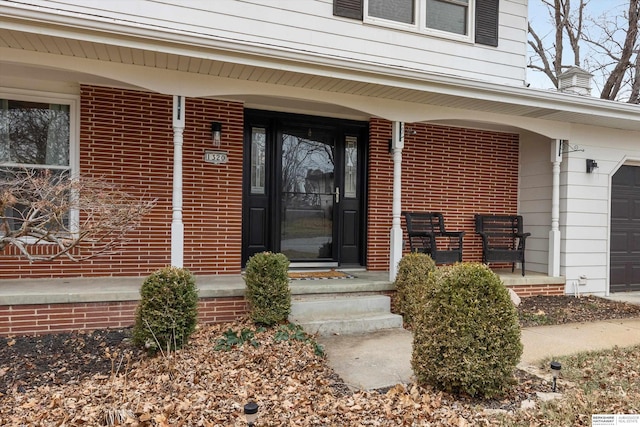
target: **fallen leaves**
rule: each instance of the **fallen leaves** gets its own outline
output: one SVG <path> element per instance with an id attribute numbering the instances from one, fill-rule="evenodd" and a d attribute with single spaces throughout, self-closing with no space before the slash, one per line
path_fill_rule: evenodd
<path id="1" fill-rule="evenodd" d="M 0 400 L 0 425 L 144 425 L 227 426 L 244 425 L 242 406 L 251 399 L 260 405 L 260 425 L 324 426 L 441 425 L 464 426 L 475 425 L 483 418 L 469 405 L 459 404 L 439 393 L 412 385 L 397 385 L 385 393 L 374 391 L 347 392 L 341 385 L 340 380 L 327 365 L 309 340 L 299 340 L 293 333 L 288 340 L 274 338 L 278 330 L 254 330 L 252 341 L 225 351 L 214 350 L 217 341 L 230 329 L 237 332 L 254 327 L 248 323 L 237 322 L 232 324 L 206 326 L 197 331 L 187 348 L 169 355 L 151 358 L 123 346 L 111 348 L 108 353 L 112 359 L 110 374 L 98 373 L 60 385 L 54 381 L 44 384 L 26 385 L 24 390 L 9 390 Z M 56 376 L 73 372 L 72 360 L 68 358 L 66 366 L 54 363 Z M 83 338 L 85 346 L 91 341 Z M 123 366 L 115 368 L 121 361 Z"/>
<path id="2" fill-rule="evenodd" d="M 591 414 L 640 414 L 640 378 L 638 374 L 640 367 L 640 346 L 625 348 L 615 348 L 604 351 L 579 353 L 575 355 L 557 358 L 563 365 L 561 376 L 566 385 L 563 398 L 540 406 L 536 411 L 520 412 L 511 415 L 503 425 L 530 425 L 556 427 L 591 426 Z"/>
<path id="3" fill-rule="evenodd" d="M 640 317 L 640 306 L 627 303 L 613 301 L 593 296 L 576 297 L 566 295 L 562 296 L 536 296 L 523 298 L 521 303 L 518 307 L 520 322 L 523 327 L 553 324 L 559 324 L 610 319 L 617 319 L 633 317 Z"/>
<path id="4" fill-rule="evenodd" d="M 241 408 L 251 399 L 260 405 L 258 426 L 449 426 L 460 427 L 498 425 L 501 421 L 484 408 L 514 408 L 541 388 L 540 381 L 519 373 L 517 390 L 502 399 L 488 402 L 453 396 L 411 384 L 399 384 L 385 391 L 349 391 L 317 352 L 312 341 L 301 339 L 296 330 L 259 330 L 246 321 L 200 327 L 185 349 L 165 357 L 150 358 L 130 346 L 127 330 L 97 331 L 89 333 L 0 339 L 0 425 L 48 425 L 207 426 L 213 427 L 246 426 Z M 636 390 L 640 390 L 640 354 L 619 351 L 600 365 L 596 365 L 588 359 L 572 362 L 581 369 L 575 378 L 595 384 L 594 391 L 570 391 L 575 409 L 559 406 L 561 411 L 574 411 L 565 425 L 582 423 L 586 409 L 598 404 L 605 410 L 624 410 L 632 402 L 640 401 Z M 549 414 L 537 410 L 518 414 L 515 419 L 531 425 L 555 425 L 544 418 Z M 553 304 L 537 301 L 532 310 L 553 313 Z M 575 307 L 562 313 L 594 313 L 593 307 L 580 309 Z M 623 378 L 625 386 L 609 381 L 609 377 Z M 626 308 L 612 309 L 618 313 L 628 313 Z M 214 350 L 221 343 L 230 345 Z M 563 401 L 550 406 L 564 405 Z"/>

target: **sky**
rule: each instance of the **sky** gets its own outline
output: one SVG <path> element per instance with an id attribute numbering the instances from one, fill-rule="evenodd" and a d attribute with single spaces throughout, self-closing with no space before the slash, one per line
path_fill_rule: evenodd
<path id="1" fill-rule="evenodd" d="M 547 7 L 543 4 L 542 0 L 529 0 L 529 21 L 538 34 L 546 41 L 545 45 L 551 45 L 554 38 L 553 28 Z M 590 0 L 586 9 L 586 13 L 595 18 L 602 16 L 603 13 L 612 14 L 622 14 L 628 6 L 628 1 L 624 0 Z M 549 79 L 541 72 L 527 69 L 527 82 L 531 84 L 531 87 L 543 89 L 553 89 L 553 85 Z M 598 86 L 597 79 L 594 83 L 593 93 L 595 94 Z M 581 48 L 581 53 L 584 58 L 586 52 L 586 48 Z M 531 57 L 532 51 L 530 47 L 527 54 Z M 578 4 L 579 0 L 573 0 L 573 4 Z M 565 55 L 569 55 L 567 51 L 565 51 Z M 572 58 L 572 55 L 566 58 Z"/>

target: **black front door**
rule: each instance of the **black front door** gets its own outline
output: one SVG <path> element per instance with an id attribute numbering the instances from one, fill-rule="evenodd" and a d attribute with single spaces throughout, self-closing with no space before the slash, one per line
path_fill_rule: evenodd
<path id="1" fill-rule="evenodd" d="M 257 111 L 246 111 L 243 216 L 243 264 L 255 253 L 267 250 L 284 253 L 294 265 L 330 265 L 345 264 L 362 265 L 364 261 L 364 222 L 361 218 L 364 207 L 364 165 L 367 130 L 367 123 Z"/>

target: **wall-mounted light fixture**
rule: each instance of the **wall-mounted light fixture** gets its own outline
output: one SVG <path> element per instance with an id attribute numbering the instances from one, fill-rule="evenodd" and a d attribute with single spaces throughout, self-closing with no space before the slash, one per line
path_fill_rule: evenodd
<path id="1" fill-rule="evenodd" d="M 589 174 L 593 172 L 593 170 L 598 168 L 598 165 L 596 161 L 592 159 L 586 159 L 586 173 L 590 173 Z"/>
<path id="2" fill-rule="evenodd" d="M 219 147 L 221 142 L 222 126 L 222 124 L 218 122 L 212 122 L 211 125 L 211 134 L 213 142 L 213 146 L 215 147 Z"/>

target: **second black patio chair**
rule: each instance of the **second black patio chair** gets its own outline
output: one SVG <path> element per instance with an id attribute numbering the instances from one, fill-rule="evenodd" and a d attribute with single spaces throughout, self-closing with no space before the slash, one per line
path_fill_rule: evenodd
<path id="1" fill-rule="evenodd" d="M 502 262 L 511 263 L 513 273 L 515 270 L 515 264 L 519 262 L 521 264 L 522 276 L 525 276 L 525 247 L 526 239 L 532 233 L 523 233 L 523 217 L 519 215 L 485 215 L 475 214 L 475 224 L 476 232 L 482 237 L 483 249 L 483 262 L 487 264 L 493 262 L 500 263 Z"/>

